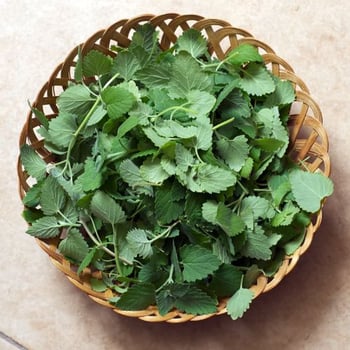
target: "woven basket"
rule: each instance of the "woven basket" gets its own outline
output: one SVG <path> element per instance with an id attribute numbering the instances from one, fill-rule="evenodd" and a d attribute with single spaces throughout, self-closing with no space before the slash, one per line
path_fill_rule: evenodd
<path id="1" fill-rule="evenodd" d="M 192 27 L 201 31 L 207 38 L 210 53 L 220 59 L 224 58 L 226 53 L 241 43 L 248 43 L 257 47 L 271 72 L 282 79 L 291 81 L 296 91 L 296 99 L 291 108 L 289 121 L 290 133 L 290 155 L 295 161 L 304 160 L 304 164 L 313 172 L 319 170 L 329 177 L 330 171 L 330 161 L 328 153 L 328 138 L 322 123 L 322 116 L 319 107 L 311 97 L 308 88 L 300 78 L 296 76 L 290 65 L 276 54 L 268 45 L 256 39 L 245 30 L 233 27 L 228 22 L 217 19 L 209 19 L 196 15 L 181 15 L 173 13 L 169 13 L 158 16 L 150 15 L 143 15 L 135 18 L 120 20 L 106 29 L 98 31 L 80 46 L 83 55 L 93 49 L 98 50 L 113 57 L 116 54 L 108 49 L 113 45 L 128 47 L 133 33 L 138 25 L 148 21 L 160 32 L 160 44 L 162 49 L 168 49 L 182 32 Z M 45 240 L 37 239 L 37 243 L 49 256 L 54 265 L 65 274 L 69 281 L 80 289 L 96 302 L 111 309 L 115 312 L 126 316 L 135 317 L 145 321 L 156 322 L 164 321 L 174 323 L 202 320 L 213 316 L 226 313 L 226 305 L 227 299 L 220 300 L 216 313 L 197 316 L 182 313 L 178 310 L 174 310 L 162 317 L 155 306 L 141 311 L 123 311 L 111 305 L 107 300 L 115 294 L 110 290 L 100 293 L 93 291 L 90 284 L 90 277 L 100 278 L 99 274 L 86 268 L 79 277 L 76 273 L 76 268 L 57 251 L 58 239 Z M 73 72 L 78 56 L 78 46 L 72 50 L 61 64 L 57 67 L 39 92 L 33 106 L 42 111 L 49 119 L 55 117 L 58 113 L 56 98 L 67 86 L 69 82 L 73 80 Z M 300 257 L 309 247 L 313 239 L 314 234 L 320 225 L 322 218 L 322 210 L 312 217 L 312 222 L 308 227 L 304 242 L 294 254 L 286 257 L 275 276 L 269 279 L 261 275 L 251 289 L 256 297 L 274 288 L 296 265 Z M 50 154 L 44 147 L 43 140 L 38 136 L 37 129 L 41 124 L 30 110 L 20 136 L 20 145 L 27 144 L 31 145 L 46 162 L 52 161 Z M 19 190 L 22 199 L 30 186 L 30 181 L 19 159 L 18 164 Z"/>

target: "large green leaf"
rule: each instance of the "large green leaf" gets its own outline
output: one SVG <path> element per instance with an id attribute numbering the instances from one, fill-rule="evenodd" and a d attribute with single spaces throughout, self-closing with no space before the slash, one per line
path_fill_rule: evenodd
<path id="1" fill-rule="evenodd" d="M 64 189 L 62 188 L 54 177 L 50 176 L 45 179 L 45 180 L 41 188 L 40 203 L 41 208 L 45 215 L 54 215 L 63 208 L 66 201 L 66 197 Z"/>
<path id="2" fill-rule="evenodd" d="M 333 185 L 332 181 L 321 173 L 311 173 L 304 171 L 300 170 L 296 170 L 291 173 L 289 177 L 293 194 L 299 206 L 306 211 L 312 213 L 316 212 L 321 208 L 322 200 L 329 196 L 333 193 Z"/>
<path id="3" fill-rule="evenodd" d="M 46 174 L 46 167 L 47 165 L 45 161 L 35 152 L 33 148 L 26 144 L 25 144 L 21 147 L 20 152 L 20 158 L 24 168 L 27 173 L 31 176 L 38 180 L 38 181 L 44 178 Z"/>
<path id="4" fill-rule="evenodd" d="M 98 76 L 106 74 L 110 72 L 112 65 L 113 61 L 111 57 L 106 55 L 99 51 L 95 50 L 92 50 L 88 52 L 88 53 L 83 59 L 83 69 L 83 74 L 88 77 L 97 75 Z"/>
<path id="5" fill-rule="evenodd" d="M 192 57 L 198 57 L 206 53 L 207 51 L 207 42 L 206 40 L 201 34 L 198 30 L 191 28 L 183 33 L 177 40 L 178 48 L 179 51 L 186 51 L 191 54 Z"/>
<path id="6" fill-rule="evenodd" d="M 108 87 L 102 91 L 101 96 L 104 103 L 106 104 L 109 117 L 113 119 L 117 119 L 127 112 L 130 111 L 135 102 L 135 98 L 133 94 L 126 89 L 122 87 L 116 86 L 111 86 L 113 87 Z"/>
<path id="7" fill-rule="evenodd" d="M 86 241 L 80 231 L 75 228 L 71 228 L 66 237 L 59 243 L 58 250 L 65 256 L 75 261 L 80 263 L 85 257 L 89 251 L 89 247 Z"/>

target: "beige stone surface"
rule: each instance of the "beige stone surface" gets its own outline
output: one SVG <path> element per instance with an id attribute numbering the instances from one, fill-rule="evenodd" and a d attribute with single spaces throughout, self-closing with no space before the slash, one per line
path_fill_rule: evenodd
<path id="1" fill-rule="evenodd" d="M 350 76 L 348 66 L 350 54 L 350 2 L 346 0 L 333 1 L 325 0 L 297 0 L 209 1 L 199 0 L 147 1 L 103 0 L 99 1 L 37 0 L 0 0 L 0 147 L 0 251 L 0 332 L 22 344 L 25 348 L 34 350 L 95 349 L 169 349 L 214 349 L 295 349 L 340 350 L 350 348 L 350 281 L 349 277 L 350 257 L 350 217 L 348 213 L 350 202 L 350 171 L 348 159 L 349 146 Z M 288 61 L 308 85 L 314 98 L 319 102 L 324 115 L 324 122 L 329 134 L 336 192 L 326 205 L 323 224 L 309 250 L 302 258 L 294 271 L 276 288 L 256 300 L 244 318 L 235 322 L 224 316 L 197 323 L 188 323 L 180 325 L 151 324 L 119 316 L 93 302 L 72 285 L 53 266 L 31 237 L 24 234 L 26 226 L 20 215 L 21 207 L 17 193 L 16 160 L 18 153 L 18 137 L 27 113 L 27 99 L 32 100 L 52 71 L 71 49 L 98 30 L 106 27 L 118 20 L 144 13 L 160 14 L 165 12 L 196 13 L 209 17 L 226 19 L 234 25 L 245 29 L 274 48 L 277 53 Z M 19 348 L 0 336 L 0 350 Z"/>

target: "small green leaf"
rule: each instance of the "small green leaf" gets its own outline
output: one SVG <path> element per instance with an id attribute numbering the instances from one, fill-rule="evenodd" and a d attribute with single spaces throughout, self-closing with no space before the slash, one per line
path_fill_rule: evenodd
<path id="1" fill-rule="evenodd" d="M 111 57 L 106 55 L 99 51 L 95 50 L 90 50 L 87 55 L 83 57 L 83 74 L 87 77 L 95 76 L 96 75 L 98 76 L 106 74 L 110 72 L 111 71 L 112 63 L 113 61 Z"/>
<path id="2" fill-rule="evenodd" d="M 155 303 L 155 290 L 153 285 L 148 283 L 138 283 L 128 288 L 126 292 L 121 295 L 119 299 L 115 304 L 117 307 L 123 310 L 135 311 L 140 310 L 144 310 L 149 306 Z"/>
<path id="3" fill-rule="evenodd" d="M 104 192 L 100 191 L 96 191 L 91 201 L 90 208 L 92 213 L 103 221 L 111 224 L 115 224 L 119 223 L 124 222 L 126 218 L 123 210 L 121 206 L 113 199 L 108 195 Z"/>
<path id="4" fill-rule="evenodd" d="M 282 226 L 286 226 L 291 224 L 294 218 L 294 217 L 300 210 L 298 207 L 294 206 L 291 202 L 287 202 L 285 206 L 282 211 L 278 212 L 273 218 L 271 222 L 272 227 Z"/>
<path id="5" fill-rule="evenodd" d="M 274 138 L 261 138 L 253 141 L 253 144 L 259 147 L 263 150 L 267 152 L 272 152 L 270 153 L 276 152 L 282 147 L 286 144 L 282 141 Z"/>
<path id="6" fill-rule="evenodd" d="M 276 244 L 276 243 L 263 233 L 264 231 L 258 228 L 257 227 L 255 231 L 247 230 L 247 239 L 242 249 L 241 248 L 241 253 L 243 256 L 261 260 L 269 260 L 272 254 L 271 247 Z M 278 239 L 281 237 L 273 236 L 273 239 Z"/>
<path id="7" fill-rule="evenodd" d="M 140 170 L 140 174 L 144 181 L 155 185 L 161 185 L 169 176 L 169 175 L 163 168 L 161 164 L 160 159 L 153 160 L 149 158 L 141 165 Z"/>
<path id="8" fill-rule="evenodd" d="M 300 170 L 294 170 L 289 176 L 291 184 L 292 192 L 296 200 L 298 205 L 304 210 L 312 213 L 316 212 L 321 208 L 321 204 L 323 199 L 329 196 L 333 193 L 333 185 L 332 181 L 321 173 L 311 173 Z"/>
<path id="9" fill-rule="evenodd" d="M 221 263 L 221 261 L 210 251 L 206 249 L 199 246 L 193 245 L 185 245 L 180 250 L 181 261 L 183 266 L 183 277 L 185 281 L 190 282 L 202 279 L 206 277 L 210 274 L 217 270 Z"/>
<path id="10" fill-rule="evenodd" d="M 243 76 L 240 82 L 240 87 L 246 92 L 251 95 L 260 96 L 271 93 L 275 90 L 275 86 L 274 81 L 269 73 L 265 67 L 260 64 L 256 63 L 250 63 L 243 71 L 242 69 Z"/>
<path id="11" fill-rule="evenodd" d="M 77 269 L 77 274 L 80 275 L 83 270 L 90 265 L 93 260 L 96 253 L 98 249 L 95 245 L 95 247 L 91 249 L 90 250 L 84 258 L 79 266 L 78 271 Z"/>
<path id="12" fill-rule="evenodd" d="M 193 166 L 195 163 L 194 157 L 191 151 L 179 143 L 177 143 L 175 149 L 175 154 L 176 164 L 178 168 L 182 171 L 186 172 L 187 171 L 189 167 Z"/>
<path id="13" fill-rule="evenodd" d="M 305 232 L 301 232 L 301 233 L 297 235 L 294 239 L 286 243 L 283 247 L 286 255 L 291 255 L 301 246 L 304 241 L 305 237 Z"/>
<path id="14" fill-rule="evenodd" d="M 36 237 L 45 239 L 48 238 L 52 238 L 58 236 L 60 231 L 58 230 L 63 226 L 59 224 L 58 225 L 57 219 L 53 216 L 46 216 L 41 218 L 40 218 L 34 222 L 33 223 L 27 230 L 26 232 L 31 235 Z"/>
<path id="15" fill-rule="evenodd" d="M 242 178 L 249 179 L 251 173 L 253 169 L 254 163 L 253 159 L 251 157 L 247 157 L 249 158 L 246 158 L 245 162 L 241 169 L 240 174 Z"/>
<path id="16" fill-rule="evenodd" d="M 182 35 L 178 37 L 177 42 L 179 51 L 186 51 L 191 54 L 192 57 L 196 58 L 200 56 L 201 56 L 207 52 L 207 42 L 206 40 L 198 30 L 192 28 L 190 29 L 185 31 Z"/>
<path id="17" fill-rule="evenodd" d="M 102 280 L 94 278 L 90 278 L 90 284 L 92 288 L 95 292 L 103 293 L 104 292 L 108 289 L 106 285 Z"/>
<path id="18" fill-rule="evenodd" d="M 87 192 L 92 191 L 97 189 L 102 185 L 103 177 L 102 171 L 98 169 L 97 166 L 92 158 L 87 158 L 84 165 L 84 172 L 78 177 L 77 182 L 81 185 L 84 192 Z"/>
<path id="19" fill-rule="evenodd" d="M 241 287 L 229 300 L 227 304 L 227 312 L 231 317 L 234 321 L 235 320 L 243 316 L 244 313 L 248 310 L 251 303 L 254 297 L 254 293 L 251 290 L 244 288 Z"/>
<path id="20" fill-rule="evenodd" d="M 26 207 L 30 207 L 34 208 L 39 204 L 40 200 L 41 188 L 43 184 L 44 181 L 42 180 L 36 184 L 29 188 L 23 199 L 23 203 Z"/>
<path id="21" fill-rule="evenodd" d="M 74 133 L 77 129 L 76 116 L 70 113 L 62 112 L 56 117 L 49 122 L 48 137 L 48 141 L 59 147 L 67 147 L 71 141 Z"/>
<path id="22" fill-rule="evenodd" d="M 26 172 L 31 176 L 39 181 L 40 180 L 44 178 L 46 174 L 46 167 L 47 165 L 45 161 L 36 153 L 32 147 L 26 144 L 25 144 L 21 146 L 20 153 L 20 158 L 23 166 Z"/>
<path id="23" fill-rule="evenodd" d="M 165 64 L 159 63 L 156 65 L 149 65 L 142 69 L 137 72 L 136 75 L 137 79 L 141 81 L 148 89 L 166 87 L 170 79 L 169 72 L 169 67 Z"/>
<path id="24" fill-rule="evenodd" d="M 101 121 L 107 113 L 107 112 L 102 105 L 99 105 L 94 111 L 89 119 L 87 123 L 87 126 L 91 126 L 95 125 Z"/>
<path id="25" fill-rule="evenodd" d="M 86 241 L 79 230 L 75 228 L 69 230 L 66 238 L 63 239 L 59 244 L 58 249 L 64 256 L 77 262 L 81 263 L 89 251 L 89 247 Z"/>
<path id="26" fill-rule="evenodd" d="M 101 92 L 101 96 L 103 101 L 107 107 L 107 112 L 110 118 L 115 119 L 119 118 L 124 114 L 130 111 L 135 102 L 135 96 L 126 89 L 118 86 L 111 86 L 113 87 L 108 87 Z"/>
<path id="27" fill-rule="evenodd" d="M 218 208 L 216 218 L 216 222 L 223 230 L 227 235 L 231 237 L 235 236 L 243 231 L 245 224 L 243 220 L 236 214 L 234 213 L 221 202 L 220 202 L 218 206 Z"/>
<path id="28" fill-rule="evenodd" d="M 41 208 L 45 215 L 54 215 L 63 208 L 66 201 L 66 197 L 65 192 L 61 186 L 60 186 L 55 178 L 49 175 L 45 180 L 41 188 L 40 202 Z"/>
<path id="29" fill-rule="evenodd" d="M 253 46 L 248 44 L 242 44 L 231 50 L 225 60 L 226 61 L 234 65 L 240 66 L 246 63 L 251 62 L 263 62 L 262 56 L 259 53 L 256 47 Z"/>
<path id="30" fill-rule="evenodd" d="M 240 117 L 247 118 L 251 115 L 251 110 L 250 106 L 249 101 L 239 88 L 235 88 L 228 94 L 219 106 L 219 111 L 222 117 L 226 119 L 227 118 L 235 117 L 236 118 Z M 237 84 L 235 82 L 235 87 Z"/>
<path id="31" fill-rule="evenodd" d="M 270 177 L 268 181 L 268 186 L 271 191 L 271 193 L 275 206 L 279 206 L 283 199 L 291 190 L 291 186 L 288 175 L 275 175 L 271 177 Z"/>
<path id="32" fill-rule="evenodd" d="M 241 206 L 241 211 L 243 211 L 247 208 L 252 210 L 255 218 L 271 218 L 274 216 L 275 212 L 271 205 L 271 203 L 266 199 L 262 197 L 256 196 L 248 196 L 243 199 Z"/>
<path id="33" fill-rule="evenodd" d="M 135 254 L 140 256 L 144 258 L 149 258 L 153 253 L 152 247 L 151 244 L 152 243 L 148 238 L 148 237 L 152 233 L 146 230 L 136 228 L 129 231 L 126 237 L 126 239 L 130 247 L 135 253 Z"/>
<path id="34" fill-rule="evenodd" d="M 139 118 L 134 115 L 135 116 L 129 116 L 119 127 L 117 132 L 117 136 L 120 138 L 121 138 L 127 134 L 130 131 L 137 126 L 139 122 Z"/>
<path id="35" fill-rule="evenodd" d="M 265 106 L 270 107 L 287 105 L 291 103 L 295 100 L 295 93 L 292 85 L 290 81 L 286 81 L 278 80 L 277 82 L 275 91 L 271 94 L 267 96 L 265 103 Z"/>

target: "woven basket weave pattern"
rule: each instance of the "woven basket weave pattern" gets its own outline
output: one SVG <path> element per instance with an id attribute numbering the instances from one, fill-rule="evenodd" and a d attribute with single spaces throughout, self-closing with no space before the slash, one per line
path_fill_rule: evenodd
<path id="1" fill-rule="evenodd" d="M 228 52 L 241 43 L 248 43 L 256 46 L 262 55 L 267 66 L 273 74 L 281 78 L 292 82 L 296 92 L 296 100 L 292 107 L 289 120 L 290 136 L 290 154 L 295 161 L 302 160 L 311 171 L 321 170 L 328 177 L 330 173 L 330 160 L 328 154 L 328 139 L 327 134 L 322 124 L 322 115 L 318 106 L 310 96 L 308 88 L 300 78 L 295 75 L 291 66 L 281 58 L 266 44 L 256 39 L 245 30 L 233 27 L 226 21 L 215 19 L 207 19 L 197 15 L 180 15 L 172 13 L 158 16 L 150 15 L 145 15 L 130 19 L 120 20 L 108 28 L 97 32 L 93 35 L 79 47 L 83 56 L 93 48 L 113 57 L 116 53 L 108 49 L 113 45 L 124 47 L 129 45 L 132 35 L 138 25 L 147 22 L 156 27 L 160 35 L 160 47 L 165 50 L 172 46 L 182 32 L 190 28 L 197 28 L 207 38 L 209 51 L 213 55 L 222 60 Z M 38 244 L 49 256 L 54 265 L 65 274 L 70 281 L 99 304 L 111 308 L 117 313 L 151 322 L 165 321 L 175 323 L 201 320 L 216 315 L 226 313 L 226 299 L 221 300 L 215 313 L 207 315 L 196 316 L 185 314 L 175 310 L 164 316 L 160 316 L 156 307 L 150 307 L 141 311 L 126 311 L 120 310 L 111 305 L 107 300 L 114 295 L 111 290 L 101 293 L 93 291 L 89 282 L 92 275 L 98 278 L 100 273 L 92 273 L 87 267 L 79 277 L 76 273 L 76 268 L 57 251 L 58 239 L 44 240 L 37 239 Z M 47 118 L 54 118 L 58 113 L 56 98 L 68 85 L 69 81 L 73 81 L 74 69 L 78 56 L 78 45 L 54 71 L 46 83 L 39 92 L 33 105 L 37 109 L 43 111 Z M 301 256 L 309 247 L 322 219 L 321 211 L 313 217 L 312 223 L 308 227 L 305 239 L 300 248 L 292 256 L 286 256 L 280 268 L 273 278 L 269 279 L 263 276 L 259 277 L 256 284 L 250 288 L 256 297 L 274 288 L 295 266 Z M 44 147 L 44 143 L 37 132 L 40 123 L 30 111 L 20 136 L 20 145 L 30 144 L 47 163 L 55 161 Z M 19 160 L 18 164 L 19 190 L 22 199 L 30 186 L 30 181 Z"/>

